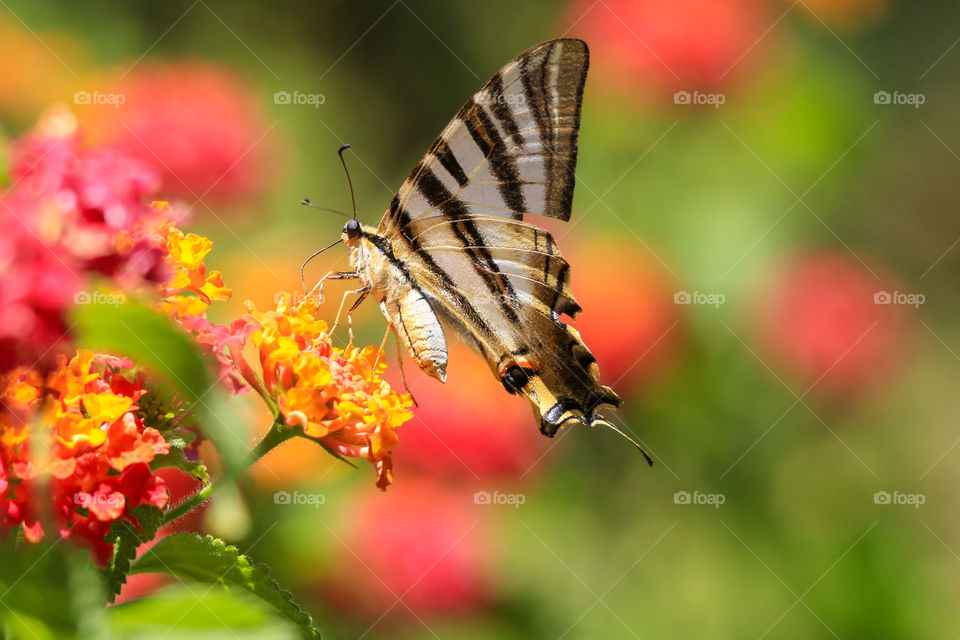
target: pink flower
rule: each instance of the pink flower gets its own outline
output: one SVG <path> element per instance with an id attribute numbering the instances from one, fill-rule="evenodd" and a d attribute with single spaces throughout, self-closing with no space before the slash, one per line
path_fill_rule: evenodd
<path id="1" fill-rule="evenodd" d="M 338 567 L 329 573 L 331 580 L 326 586 L 332 598 L 347 611 L 376 619 L 400 598 L 405 606 L 398 605 L 392 608 L 396 615 L 405 615 L 407 606 L 419 616 L 470 612 L 482 607 L 490 597 L 490 578 L 488 570 L 495 551 L 484 532 L 485 522 L 479 522 L 472 491 L 453 492 L 435 482 L 407 481 L 397 485 L 385 500 L 381 494 L 369 493 L 351 501 L 347 532 L 338 535 L 349 548 L 338 554 Z"/>
<path id="2" fill-rule="evenodd" d="M 761 0 L 674 0 L 667 2 L 656 0 L 576 0 L 569 6 L 564 23 L 572 26 L 571 34 L 585 39 L 591 47 L 591 70 L 596 81 L 609 90 L 625 91 L 637 97 L 653 88 L 669 94 L 679 89 L 707 91 L 728 81 L 727 71 L 733 67 L 732 75 L 741 75 L 756 61 L 775 33 L 768 34 L 755 50 L 749 52 L 770 24 L 766 3 Z"/>
<path id="3" fill-rule="evenodd" d="M 888 280 L 876 277 L 854 258 L 844 253 L 820 252 L 797 257 L 777 273 L 758 315 L 758 331 L 767 351 L 789 375 L 805 387 L 816 384 L 818 389 L 841 395 L 869 390 L 890 379 L 900 368 L 908 340 L 905 310 L 902 305 L 877 303 L 874 297 L 898 288 Z"/>
<path id="4" fill-rule="evenodd" d="M 118 287 L 134 287 L 163 279 L 165 270 L 161 238 L 142 232 L 165 217 L 174 217 L 170 211 L 162 213 L 149 206 L 145 200 L 159 184 L 159 176 L 151 167 L 111 149 L 89 149 L 81 147 L 74 117 L 68 112 L 55 110 L 46 115 L 34 130 L 13 143 L 11 169 L 13 185 L 0 195 L 0 224 L 5 232 L 0 240 L 0 372 L 22 365 L 50 365 L 57 353 L 65 353 L 66 327 L 63 314 L 81 288 L 93 289 L 91 276 L 107 277 Z"/>
<path id="5" fill-rule="evenodd" d="M 268 135 L 269 123 L 246 83 L 231 71 L 207 63 L 187 62 L 139 68 L 112 91 L 124 95 L 124 103 L 115 110 L 90 109 L 85 119 L 95 138 L 118 146 L 127 153 L 159 167 L 163 172 L 164 193 L 193 200 L 202 197 L 233 203 L 243 202 L 260 196 L 271 182 L 274 158 L 271 149 L 273 142 Z"/>

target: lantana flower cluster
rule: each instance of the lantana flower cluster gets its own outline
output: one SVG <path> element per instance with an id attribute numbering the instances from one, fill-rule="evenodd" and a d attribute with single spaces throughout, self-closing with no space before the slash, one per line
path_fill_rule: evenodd
<path id="1" fill-rule="evenodd" d="M 157 470 L 172 447 L 163 434 L 174 414 L 176 426 L 195 429 L 180 423 L 189 415 L 176 397 L 155 397 L 150 375 L 134 362 L 117 355 L 78 349 L 72 341 L 69 313 L 73 304 L 93 302 L 101 289 L 117 292 L 110 302 L 120 304 L 127 294 L 145 299 L 184 330 L 218 369 L 220 384 L 233 395 L 253 388 L 274 412 L 277 427 L 320 443 L 336 455 L 369 460 L 377 470 L 377 486 L 383 489 L 392 481 L 391 451 L 398 443 L 397 428 L 411 417 L 409 397 L 395 392 L 383 379 L 379 351 L 373 347 L 336 349 L 313 301 L 293 305 L 282 299 L 276 310 L 259 312 L 249 303 L 245 314 L 226 325 L 212 323 L 206 315 L 211 304 L 232 297 L 220 272 L 206 269 L 212 241 L 177 227 L 186 218 L 176 206 L 148 200 L 159 187 L 158 171 L 109 148 L 84 149 L 72 115 L 58 110 L 13 146 L 10 187 L 0 194 L 0 222 L 9 233 L 0 238 L 0 531 L 22 526 L 24 539 L 35 543 L 51 533 L 87 544 L 97 565 L 106 566 L 114 550 L 108 535 L 116 522 L 140 528 L 134 510 L 144 504 L 160 510 L 168 507 L 170 496 Z M 259 373 L 247 362 L 245 351 L 259 354 Z M 153 424 L 164 415 L 167 425 Z"/>
<path id="2" fill-rule="evenodd" d="M 410 396 L 397 393 L 380 375 L 386 369 L 378 349 L 371 346 L 361 348 L 351 345 L 342 350 L 332 347 L 326 322 L 317 318 L 317 300 L 310 295 L 294 306 L 288 296 L 282 296 L 275 311 L 259 312 L 249 303 L 248 308 L 252 321 L 257 327 L 251 336 L 251 342 L 258 350 L 262 377 L 258 377 L 234 344 L 229 351 L 247 383 L 276 402 L 278 411 L 288 426 L 301 428 L 305 436 L 318 441 L 338 455 L 367 459 L 375 465 L 378 475 L 377 486 L 384 490 L 393 480 L 391 451 L 399 444 L 396 428 L 412 417 Z"/>
<path id="3" fill-rule="evenodd" d="M 112 367 L 117 364 L 132 367 L 131 363 L 81 350 L 68 362 L 64 355 L 45 380 L 37 369 L 21 368 L 5 374 L 0 382 L 0 401 L 5 409 L 0 413 L 0 506 L 5 526 L 24 525 L 25 539 L 37 543 L 45 534 L 38 510 L 52 509 L 52 519 L 61 538 L 81 538 L 91 549 L 96 563 L 104 566 L 114 550 L 103 540 L 113 523 L 121 519 L 139 526 L 131 510 L 145 503 L 163 509 L 169 498 L 162 479 L 148 467 L 157 455 L 169 453 L 169 446 L 157 429 L 147 426 L 137 412 L 137 402 L 145 393 L 143 376 L 127 377 Z M 48 483 L 49 503 L 38 504 L 35 494 Z"/>

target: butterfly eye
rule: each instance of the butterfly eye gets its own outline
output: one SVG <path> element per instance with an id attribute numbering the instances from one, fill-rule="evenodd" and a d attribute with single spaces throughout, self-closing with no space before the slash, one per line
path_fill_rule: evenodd
<path id="1" fill-rule="evenodd" d="M 360 225 L 357 220 L 350 219 L 347 223 L 344 228 L 344 233 L 346 233 L 347 237 L 352 240 L 357 238 L 360 234 Z"/>
<path id="2" fill-rule="evenodd" d="M 506 370 L 501 379 L 502 384 L 509 393 L 515 394 L 521 392 L 528 382 L 530 378 L 530 373 L 525 369 L 517 365 L 513 365 Z"/>

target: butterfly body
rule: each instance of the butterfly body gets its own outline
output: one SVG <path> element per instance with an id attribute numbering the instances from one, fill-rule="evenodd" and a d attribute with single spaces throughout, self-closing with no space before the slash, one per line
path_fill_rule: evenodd
<path id="1" fill-rule="evenodd" d="M 401 344 L 426 373 L 444 382 L 446 376 L 447 342 L 440 319 L 482 355 L 507 392 L 529 397 L 543 433 L 551 436 L 568 423 L 612 425 L 595 413 L 600 405 L 620 406 L 621 400 L 609 387 L 599 384 L 599 367 L 577 331 L 562 320 L 563 316 L 573 317 L 581 310 L 570 289 L 570 269 L 549 232 L 523 220 L 528 213 L 569 220 L 572 201 L 582 92 L 588 63 L 587 47 L 581 40 L 561 39 L 535 46 L 508 63 L 476 93 L 450 122 L 400 188 L 376 229 L 351 221 L 343 231 L 355 275 L 379 302 L 382 312 Z"/>
<path id="2" fill-rule="evenodd" d="M 406 264 L 394 255 L 391 245 L 371 227 L 361 227 L 358 235 L 352 239 L 345 231 L 344 240 L 350 251 L 350 263 L 361 280 L 378 301 L 382 313 L 402 345 L 424 372 L 445 383 L 448 354 L 445 335 L 432 306 L 408 271 Z"/>

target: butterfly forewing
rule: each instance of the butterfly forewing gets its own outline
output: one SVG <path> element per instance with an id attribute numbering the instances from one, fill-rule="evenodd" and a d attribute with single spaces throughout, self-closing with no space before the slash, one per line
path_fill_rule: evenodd
<path id="1" fill-rule="evenodd" d="M 406 287 L 421 291 L 431 308 L 480 352 L 508 391 L 527 395 L 536 408 L 542 431 L 550 436 L 568 420 L 592 424 L 603 420 L 593 413 L 600 404 L 619 405 L 620 400 L 608 387 L 598 384 L 598 366 L 576 331 L 560 320 L 561 314 L 573 315 L 580 310 L 569 288 L 569 268 L 549 233 L 522 220 L 527 213 L 569 220 L 574 186 L 581 99 L 588 65 L 587 45 L 579 40 L 561 39 L 535 46 L 506 65 L 467 102 L 436 140 L 394 197 L 375 234 L 370 230 L 368 274 L 390 323 L 421 366 L 425 365 L 418 343 L 436 350 L 437 340 L 417 339 L 436 321 L 423 310 L 405 309 L 400 301 Z M 389 284 L 376 285 L 378 271 L 394 273 Z"/>
<path id="2" fill-rule="evenodd" d="M 574 186 L 581 99 L 588 63 L 588 51 L 585 43 L 572 39 L 561 39 L 535 46 L 509 63 L 483 86 L 461 109 L 441 133 L 401 187 L 378 231 L 385 233 L 406 224 L 415 235 L 429 219 L 444 215 L 441 204 L 454 195 L 458 203 L 469 207 L 469 213 L 520 218 L 524 213 L 569 220 Z"/>

